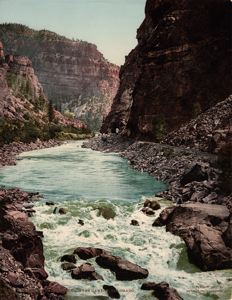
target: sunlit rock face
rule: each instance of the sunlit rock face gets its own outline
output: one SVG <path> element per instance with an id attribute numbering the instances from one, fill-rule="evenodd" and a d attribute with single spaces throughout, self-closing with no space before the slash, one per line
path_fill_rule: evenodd
<path id="1" fill-rule="evenodd" d="M 0 38 L 4 44 L 6 51 L 14 54 L 25 55 L 31 59 L 36 74 L 44 89 L 45 95 L 59 108 L 62 106 L 63 111 L 67 109 L 75 113 L 78 118 L 81 118 L 89 123 L 90 127 L 97 123 L 98 129 L 101 125 L 102 119 L 108 114 L 114 97 L 117 91 L 119 80 L 119 67 L 107 61 L 97 49 L 96 45 L 82 41 L 74 41 L 45 30 L 37 31 L 31 29 L 25 26 L 14 24 L 0 25 Z"/>
<path id="2" fill-rule="evenodd" d="M 43 93 L 43 89 L 34 72 L 30 59 L 24 56 L 14 56 L 8 54 L 4 57 L 3 44 L 0 42 L 0 50 L 3 55 L 2 56 L 0 64 L 0 117 L 6 119 L 23 121 L 31 119 L 35 119 L 39 122 L 43 123 L 47 121 L 47 113 L 48 101 Z"/>
<path id="3" fill-rule="evenodd" d="M 145 9 L 146 16 L 137 33 L 138 45 L 127 57 L 125 65 L 121 68 L 120 77 L 120 86 L 113 103 L 112 109 L 105 121 L 102 128 L 102 132 L 113 131 L 118 127 L 125 135 L 155 140 L 160 140 L 167 133 L 183 124 L 220 101 L 224 100 L 230 93 L 231 89 L 230 56 L 230 26 L 229 17 L 231 10 L 231 2 L 227 0 L 205 0 L 201 1 L 177 0 L 148 0 Z"/>

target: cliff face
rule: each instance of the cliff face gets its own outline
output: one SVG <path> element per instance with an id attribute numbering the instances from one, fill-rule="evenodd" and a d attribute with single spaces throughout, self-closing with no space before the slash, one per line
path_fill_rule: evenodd
<path id="1" fill-rule="evenodd" d="M 108 62 L 98 50 L 95 45 L 81 41 L 73 41 L 48 31 L 36 31 L 24 26 L 15 24 L 4 24 L 0 26 L 0 38 L 4 44 L 7 52 L 27 56 L 32 60 L 35 71 L 44 89 L 45 94 L 54 104 L 58 104 L 58 108 L 62 105 L 63 110 L 68 109 L 75 112 L 76 116 L 88 121 L 89 125 L 94 127 L 94 123 L 98 120 L 97 128 L 101 125 L 101 121 L 109 112 L 114 97 L 118 87 L 118 80 L 119 67 Z"/>
<path id="2" fill-rule="evenodd" d="M 4 55 L 2 43 L 0 41 L 0 144 L 11 142 L 16 140 L 19 141 L 28 142 L 38 139 L 36 138 L 46 139 L 58 137 L 58 133 L 68 127 L 71 128 L 69 132 L 85 130 L 85 125 L 81 122 L 77 120 L 70 120 L 66 118 L 52 108 L 44 93 L 32 66 L 32 62 L 25 56 Z"/>
<path id="3" fill-rule="evenodd" d="M 102 132 L 114 131 L 118 127 L 125 135 L 153 140 L 160 140 L 169 132 L 178 128 L 183 124 L 228 96 L 231 92 L 230 49 L 230 22 L 229 17 L 231 10 L 231 2 L 227 0 L 214 0 L 192 1 L 186 0 L 147 0 L 145 11 L 146 15 L 145 19 L 137 33 L 138 45 L 127 57 L 125 65 L 121 68 L 120 77 L 120 85 L 111 110 L 102 127 Z"/>

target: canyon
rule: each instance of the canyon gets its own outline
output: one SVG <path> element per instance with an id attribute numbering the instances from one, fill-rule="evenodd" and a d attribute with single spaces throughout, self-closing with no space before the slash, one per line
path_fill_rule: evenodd
<path id="1" fill-rule="evenodd" d="M 15 55 L 25 55 L 32 61 L 35 72 L 39 80 L 43 87 L 46 97 L 60 110 L 65 111 L 69 111 L 75 114 L 76 118 L 83 120 L 92 130 L 99 130 L 103 120 L 109 112 L 114 97 L 117 91 L 119 79 L 119 67 L 107 61 L 97 49 L 96 45 L 79 40 L 75 41 L 46 30 L 37 31 L 22 25 L 16 24 L 0 24 L 0 39 L 4 44 L 7 53 L 11 53 Z"/>
<path id="2" fill-rule="evenodd" d="M 3 92 L 0 96 L 2 119 L 16 119 L 25 124 L 28 111 L 32 123 L 39 118 L 38 128 L 49 124 L 49 103 L 45 94 L 56 104 L 86 120 L 88 114 L 96 125 L 95 117 L 100 118 L 99 127 L 103 119 L 102 134 L 84 143 L 83 147 L 99 150 L 105 153 L 88 151 L 75 144 L 43 154 L 25 156 L 22 160 L 22 166 L 27 167 L 27 162 L 40 161 L 40 174 L 52 172 L 43 183 L 43 177 L 38 179 L 49 202 L 35 204 L 34 223 L 49 236 L 52 255 L 48 255 L 50 268 L 67 279 L 96 279 L 95 267 L 102 266 L 100 279 L 111 277 L 104 269 L 109 269 L 116 273 L 116 279 L 126 280 L 130 269 L 145 272 L 141 278 L 148 277 L 147 259 L 154 259 L 156 267 L 149 269 L 149 275 L 155 280 L 163 275 L 187 299 L 227 298 L 232 283 L 226 270 L 232 267 L 232 176 L 231 158 L 232 154 L 232 109 L 230 56 L 231 48 L 229 19 L 232 5 L 229 0 L 178 1 L 174 0 L 147 0 L 144 20 L 137 33 L 138 45 L 128 56 L 120 71 L 120 84 L 117 80 L 119 68 L 107 62 L 92 44 L 80 41 L 72 41 L 48 31 L 35 31 L 22 25 L 8 24 L 0 25 L 0 38 L 6 45 L 7 52 L 14 53 L 26 50 L 35 67 L 35 71 L 44 87 L 44 92 L 33 70 L 31 61 L 26 56 L 6 55 L 0 42 L 0 86 Z M 0 191 L 1 237 L 3 244 L 0 249 L 9 265 L 4 266 L 0 278 L 0 288 L 10 298 L 19 292 L 34 297 L 30 286 L 36 285 L 36 293 L 43 299 L 62 299 L 67 290 L 56 283 L 47 281 L 40 230 L 36 231 L 26 214 L 31 212 L 23 202 L 31 202 L 35 195 L 17 190 L 2 190 Z M 181 299 L 176 290 L 169 287 L 168 283 L 143 282 L 142 290 L 151 290 L 155 296 L 162 300 Z M 23 145 L 13 143 L 0 149 L 2 157 L 12 156 L 11 161 L 0 161 L 2 165 L 15 164 L 15 156 L 26 149 Z M 140 176 L 138 186 L 142 188 L 143 176 L 147 177 L 146 193 L 150 188 L 159 200 L 148 197 L 135 204 L 136 196 L 136 177 Z M 60 273 L 60 267 L 68 268 L 67 258 L 78 256 L 83 260 L 83 251 L 88 260 L 97 256 L 96 260 L 78 266 L 70 273 Z M 199 268 L 191 273 L 186 268 L 180 269 L 183 242 L 186 252 L 186 260 Z M 85 129 L 83 122 L 66 120 L 59 112 L 54 111 L 57 122 L 78 122 L 67 125 Z M 161 184 L 156 193 L 147 173 L 166 183 L 166 188 Z M 137 173 L 122 162 L 116 155 L 105 152 L 118 152 L 135 169 L 142 173 Z M 52 197 L 57 197 L 57 189 L 66 201 L 54 203 Z M 46 185 L 53 186 L 54 179 L 62 181 L 46 194 Z M 11 177 L 9 169 L 4 175 L 7 184 L 7 177 L 18 183 L 21 179 Z M 119 180 L 124 180 L 122 173 L 132 172 L 125 180 L 129 184 L 125 187 Z M 25 252 L 23 261 L 21 247 L 25 246 L 32 249 L 31 253 Z M 31 186 L 31 173 L 22 182 Z M 80 196 L 83 186 L 87 193 L 86 199 Z M 104 285 L 102 289 L 118 291 L 114 287 Z M 101 180 L 105 175 L 108 185 L 101 186 Z M 72 202 L 75 187 L 79 198 Z M 32 243 L 27 244 L 25 236 L 32 236 Z M 30 149 L 40 149 L 39 145 L 31 143 Z M 89 179 L 82 181 L 82 176 L 75 176 L 79 167 L 83 178 Z M 73 174 L 66 183 L 64 173 Z M 109 195 L 104 200 L 102 192 L 105 188 Z M 64 225 L 69 230 L 70 237 L 64 234 Z M 13 264 L 17 265 L 17 274 L 12 272 Z M 71 180 L 76 177 L 80 180 L 80 185 Z M 21 169 L 16 166 L 15 173 L 19 174 Z M 141 291 L 136 294 L 137 299 L 141 299 Z M 65 256 L 66 265 L 60 263 Z M 157 210 L 152 208 L 152 203 L 157 205 Z M 126 194 L 129 202 L 123 202 Z M 58 231 L 61 238 L 55 239 Z M 118 276 L 117 272 L 123 272 L 123 276 Z M 41 149 L 49 144 L 41 144 Z M 116 198 L 111 197 L 116 190 Z M 96 201 L 88 201 L 92 196 Z M 98 178 L 91 179 L 96 173 Z M 126 276 L 122 267 L 127 269 Z M 122 244 L 129 248 L 122 249 Z M 15 276 L 20 273 L 18 281 Z"/>

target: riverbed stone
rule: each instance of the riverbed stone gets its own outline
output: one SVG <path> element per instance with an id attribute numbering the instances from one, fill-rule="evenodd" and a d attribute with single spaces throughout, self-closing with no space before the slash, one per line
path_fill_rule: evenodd
<path id="1" fill-rule="evenodd" d="M 115 273 L 117 281 L 118 280 L 126 281 L 129 280 L 135 280 L 140 279 L 147 278 L 148 274 L 148 270 L 128 261 L 117 256 L 109 255 L 110 254 L 106 255 L 102 255 L 97 257 L 96 260 L 97 264 L 103 268 L 109 269 L 113 272 Z"/>
<path id="2" fill-rule="evenodd" d="M 144 203 L 144 208 L 151 208 L 153 210 L 157 210 L 161 208 L 160 203 L 156 200 L 154 200 L 146 199 Z"/>
<path id="3" fill-rule="evenodd" d="M 62 296 L 66 295 L 66 294 L 68 290 L 67 288 L 63 286 L 56 282 L 49 282 L 47 286 L 45 287 L 45 291 L 49 293 L 52 293 L 58 295 L 64 295 Z"/>
<path id="4" fill-rule="evenodd" d="M 68 262 L 64 262 L 61 264 L 61 268 L 66 271 L 70 271 L 78 267 L 73 263 Z"/>
<path id="5" fill-rule="evenodd" d="M 156 297 L 160 300 L 183 300 L 183 299 L 178 293 L 176 289 L 170 287 L 168 283 L 164 282 L 160 282 L 162 283 L 157 284 L 154 289 L 154 296 Z"/>
<path id="6" fill-rule="evenodd" d="M 166 225 L 166 229 L 174 234 L 178 235 L 183 238 L 187 247 L 188 255 L 191 262 L 194 263 L 203 270 L 212 270 L 223 269 L 232 267 L 232 249 L 228 247 L 223 238 L 223 234 L 229 226 L 229 218 L 230 214 L 228 209 L 224 206 L 220 205 L 205 204 L 199 203 L 190 203 L 188 204 L 180 205 L 170 208 L 164 210 L 160 215 L 153 225 Z"/>
<path id="7" fill-rule="evenodd" d="M 160 300 L 183 300 L 179 294 L 178 293 L 176 289 L 170 287 L 168 283 L 164 282 L 158 283 L 158 284 L 154 282 L 146 282 L 142 284 L 141 289 L 144 290 L 153 290 L 153 293 L 156 298 Z"/>
<path id="8" fill-rule="evenodd" d="M 67 261 L 66 262 L 74 263 L 74 265 L 77 261 L 77 260 L 74 254 L 68 255 L 67 253 L 65 256 L 64 254 L 61 258 L 61 262 Z"/>
<path id="9" fill-rule="evenodd" d="M 97 215 L 100 216 L 101 216 L 107 220 L 112 219 L 114 219 L 116 216 L 116 214 L 113 208 L 109 207 L 104 207 L 103 206 L 95 208 L 98 210 Z"/>
<path id="10" fill-rule="evenodd" d="M 89 259 L 99 256 L 103 254 L 109 254 L 109 252 L 99 248 L 89 247 L 79 247 L 75 249 L 73 253 L 78 255 L 80 259 L 86 260 Z"/>
<path id="11" fill-rule="evenodd" d="M 133 221 L 132 219 L 130 225 L 135 226 L 139 226 L 139 222 L 138 221 L 133 219 Z"/>
<path id="12" fill-rule="evenodd" d="M 106 291 L 107 291 L 108 296 L 113 299 L 120 299 L 120 297 L 121 297 L 119 292 L 118 291 L 114 286 L 108 285 L 103 285 L 103 289 Z"/>
<path id="13" fill-rule="evenodd" d="M 95 268 L 90 264 L 88 263 L 86 263 L 72 270 L 71 273 L 72 278 L 74 279 L 81 280 L 79 279 L 96 280 L 104 280 L 102 276 L 96 272 L 95 273 Z"/>

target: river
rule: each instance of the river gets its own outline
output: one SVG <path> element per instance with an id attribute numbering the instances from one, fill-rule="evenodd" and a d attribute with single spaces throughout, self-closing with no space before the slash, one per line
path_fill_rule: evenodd
<path id="1" fill-rule="evenodd" d="M 65 254 L 71 254 L 75 248 L 82 246 L 90 246 L 102 248 L 131 261 L 149 270 L 148 280 L 158 282 L 165 281 L 175 288 L 185 300 L 230 299 L 231 270 L 227 270 L 211 272 L 202 272 L 188 262 L 185 245 L 180 238 L 165 232 L 165 228 L 157 228 L 151 226 L 154 220 L 159 214 L 160 210 L 156 212 L 156 216 L 146 216 L 140 211 L 145 198 L 152 198 L 155 193 L 165 189 L 165 185 L 147 174 L 133 170 L 127 162 L 116 154 L 95 152 L 91 150 L 81 148 L 81 142 L 71 142 L 58 147 L 29 152 L 21 154 L 17 165 L 6 167 L 0 170 L 0 185 L 8 187 L 19 187 L 27 191 L 37 191 L 43 194 L 43 199 L 35 204 L 36 214 L 31 218 L 38 230 L 42 230 L 44 234 L 43 240 L 46 265 L 46 269 L 49 274 L 49 279 L 59 282 L 70 289 L 66 299 L 75 300 L 108 299 L 102 288 L 102 281 L 91 282 L 82 280 L 78 281 L 71 278 L 70 274 L 61 269 L 60 257 Z M 104 284 L 114 285 L 122 295 L 121 299 L 129 300 L 154 299 L 151 292 L 139 290 L 144 280 L 125 282 L 117 281 L 112 273 L 97 266 L 93 258 L 90 262 L 94 264 L 96 271 L 104 277 Z M 54 207 L 49 207 L 44 203 L 49 200 L 55 202 L 57 207 L 64 207 L 67 211 L 66 215 L 53 214 Z M 139 220 L 140 226 L 130 226 L 131 219 Z M 161 204 L 162 208 L 171 204 L 163 200 Z M 79 219 L 84 220 L 84 226 L 78 224 Z M 79 259 L 77 265 L 85 262 Z M 107 218 L 115 215 L 115 218 Z"/>

